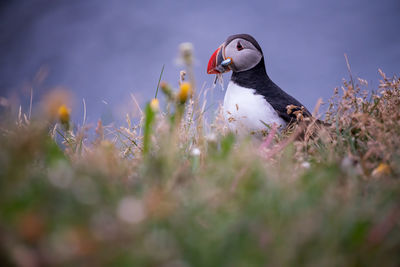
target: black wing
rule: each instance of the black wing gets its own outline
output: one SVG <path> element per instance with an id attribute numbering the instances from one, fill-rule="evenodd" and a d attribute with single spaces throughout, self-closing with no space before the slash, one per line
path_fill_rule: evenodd
<path id="1" fill-rule="evenodd" d="M 296 108 L 292 109 L 291 115 L 287 113 L 287 105 L 293 105 L 298 107 L 297 110 L 299 110 L 303 105 L 298 101 L 294 98 L 285 92 L 270 79 L 266 73 L 264 59 L 262 58 L 258 64 L 252 69 L 246 71 L 238 72 L 233 72 L 230 80 L 241 86 L 248 88 L 255 89 L 255 93 L 263 96 L 272 106 L 277 112 L 279 116 L 283 119 L 288 123 L 292 122 L 296 120 L 296 115 L 292 113 L 296 112 Z M 311 113 L 304 107 L 303 116 L 311 116 Z"/>
<path id="2" fill-rule="evenodd" d="M 264 97 L 272 106 L 277 112 L 280 117 L 288 123 L 292 122 L 296 120 L 296 116 L 294 112 L 301 109 L 303 106 L 303 116 L 307 117 L 312 115 L 311 114 L 306 107 L 293 97 L 286 93 L 281 88 L 271 81 L 267 84 L 267 88 L 263 88 L 262 90 L 257 90 L 259 94 L 263 95 Z M 287 106 L 292 105 L 296 106 L 295 108 L 291 109 L 292 113 L 288 114 Z"/>

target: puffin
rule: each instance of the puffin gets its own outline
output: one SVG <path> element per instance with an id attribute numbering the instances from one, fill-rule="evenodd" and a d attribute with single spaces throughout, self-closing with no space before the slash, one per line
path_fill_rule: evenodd
<path id="1" fill-rule="evenodd" d="M 229 129 L 237 133 L 245 134 L 265 133 L 275 123 L 280 131 L 297 121 L 301 112 L 300 117 L 310 117 L 311 113 L 296 99 L 284 91 L 270 79 L 266 71 L 263 52 L 257 41 L 250 34 L 236 34 L 228 37 L 225 42 L 218 47 L 212 55 L 208 63 L 207 69 L 207 73 L 221 75 L 232 70 L 231 78 L 226 90 L 223 103 L 223 111 L 224 117 L 228 124 Z"/>

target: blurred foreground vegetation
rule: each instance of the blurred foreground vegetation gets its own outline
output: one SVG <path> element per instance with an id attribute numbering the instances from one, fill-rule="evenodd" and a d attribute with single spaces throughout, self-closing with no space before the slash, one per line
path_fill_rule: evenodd
<path id="1" fill-rule="evenodd" d="M 110 128 L 98 123 L 95 138 L 86 138 L 87 127 L 71 124 L 68 107 L 62 104 L 65 93 L 56 93 L 45 101 L 47 117 L 30 117 L 22 113 L 15 119 L 2 120 L 0 135 L 0 266 L 277 266 L 400 266 L 400 79 L 387 77 L 382 73 L 382 80 L 375 93 L 364 93 L 360 87 L 365 86 L 365 81 L 344 83 L 341 94 L 335 93 L 325 117 L 330 126 L 322 126 L 311 120 L 302 130 L 305 134 L 299 139 L 299 127 L 280 134 L 271 130 L 264 142 L 228 133 L 219 113 L 210 125 L 202 117 L 204 106 L 193 93 L 190 83 L 182 82 L 178 94 L 166 83 L 160 84 L 168 105 L 160 110 L 158 100 L 151 101 L 143 111 L 140 123 L 134 125 L 128 116 L 126 127 Z M 61 137 L 62 145 L 56 143 Z"/>

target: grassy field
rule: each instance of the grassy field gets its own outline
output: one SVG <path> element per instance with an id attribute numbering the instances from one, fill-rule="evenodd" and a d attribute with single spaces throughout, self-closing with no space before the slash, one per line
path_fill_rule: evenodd
<path id="1" fill-rule="evenodd" d="M 67 92 L 54 92 L 42 102 L 42 112 L 35 116 L 21 112 L 18 117 L 4 111 L 0 134 L 0 266 L 400 266 L 400 78 L 387 78 L 381 71 L 381 84 L 371 93 L 364 92 L 366 81 L 352 79 L 336 90 L 324 119 L 331 126 L 323 126 L 312 120 L 279 134 L 273 128 L 263 141 L 237 137 L 227 131 L 219 112 L 209 124 L 203 117 L 204 105 L 196 96 L 192 75 L 190 55 L 184 55 L 188 76 L 177 90 L 162 82 L 158 96 L 166 99 L 166 106 L 160 108 L 157 100 L 153 100 L 143 109 L 140 123 L 134 124 L 128 117 L 125 127 L 106 127 L 99 121 L 94 138 L 87 138 L 87 126 L 76 127 L 71 120 Z"/>

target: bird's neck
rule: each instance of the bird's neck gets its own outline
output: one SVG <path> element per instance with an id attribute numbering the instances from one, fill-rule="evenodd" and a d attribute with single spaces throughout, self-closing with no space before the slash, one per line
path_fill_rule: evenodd
<path id="1" fill-rule="evenodd" d="M 262 58 L 258 64 L 253 68 L 252 69 L 240 72 L 233 72 L 231 77 L 231 81 L 240 86 L 253 89 L 264 88 L 270 84 L 272 82 L 266 72 L 265 64 L 264 62 L 264 58 Z"/>

